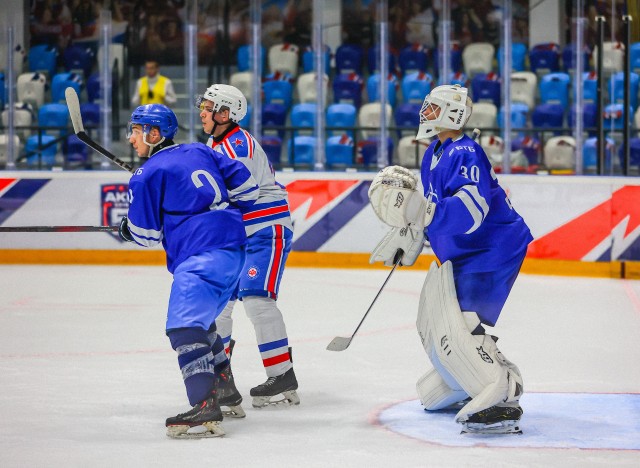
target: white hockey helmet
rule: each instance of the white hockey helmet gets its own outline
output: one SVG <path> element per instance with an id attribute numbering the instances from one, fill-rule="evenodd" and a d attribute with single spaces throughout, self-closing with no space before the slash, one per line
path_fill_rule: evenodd
<path id="1" fill-rule="evenodd" d="M 225 107 L 229 109 L 229 116 L 232 121 L 238 123 L 247 115 L 247 100 L 243 93 L 237 88 L 233 86 L 224 84 L 214 84 L 208 88 L 203 95 L 197 96 L 195 104 L 198 109 L 202 109 L 202 102 L 206 100 L 213 102 L 213 107 L 212 111 L 216 112 Z"/>
<path id="2" fill-rule="evenodd" d="M 457 84 L 452 85 L 444 85 L 436 87 L 426 96 L 420 111 L 420 123 L 418 132 L 415 139 L 420 140 L 430 138 L 445 130 L 458 130 L 463 128 L 471 115 L 473 105 L 471 100 L 468 96 L 468 89 Z M 433 112 L 435 106 L 440 107 L 440 112 L 437 118 L 429 120 L 426 116 L 430 107 Z"/>

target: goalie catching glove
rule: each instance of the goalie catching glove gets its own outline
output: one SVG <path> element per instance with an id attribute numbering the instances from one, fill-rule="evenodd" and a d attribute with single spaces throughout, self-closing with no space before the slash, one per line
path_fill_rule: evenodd
<path id="1" fill-rule="evenodd" d="M 415 230 L 422 230 L 431 223 L 435 210 L 435 204 L 431 200 L 431 196 L 427 199 L 417 189 L 419 179 L 409 170 L 400 166 L 388 166 L 380 171 L 374 178 L 368 193 L 369 199 L 375 213 L 383 222 L 391 226 L 399 228 L 409 227 Z"/>
<path id="2" fill-rule="evenodd" d="M 394 266 L 396 253 L 400 249 L 402 253 L 400 264 L 404 266 L 412 266 L 423 249 L 424 243 L 424 231 L 418 230 L 407 227 L 401 228 L 393 227 L 385 236 L 375 248 L 370 256 L 369 263 L 373 264 L 374 262 L 383 261 L 386 266 Z"/>

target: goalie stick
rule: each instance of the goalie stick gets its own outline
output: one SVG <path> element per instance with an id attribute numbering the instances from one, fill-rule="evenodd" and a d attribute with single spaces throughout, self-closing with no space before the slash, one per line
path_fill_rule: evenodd
<path id="1" fill-rule="evenodd" d="M 19 232 L 116 232 L 119 230 L 119 226 L 0 226 L 0 233 Z"/>
<path id="2" fill-rule="evenodd" d="M 399 249 L 394 258 L 394 264 L 392 269 L 376 295 L 360 322 L 351 336 L 352 337 L 335 337 L 328 345 L 326 349 L 332 351 L 342 351 L 347 349 L 371 309 L 396 268 L 399 264 L 403 254 L 403 251 Z M 481 132 L 478 128 L 474 128 L 472 135 L 473 141 L 478 141 Z"/>
<path id="3" fill-rule="evenodd" d="M 401 249 L 398 249 L 395 255 L 393 267 L 367 310 L 353 333 L 350 337 L 343 337 L 337 336 L 329 343 L 326 349 L 332 351 L 343 351 L 347 349 L 362 324 L 378 298 L 388 281 L 400 262 L 404 253 Z"/>
<path id="4" fill-rule="evenodd" d="M 71 87 L 67 87 L 65 91 L 65 96 L 74 131 L 77 137 L 85 144 L 112 161 L 121 168 L 133 174 L 135 170 L 131 165 L 123 161 L 93 140 L 84 130 L 82 118 L 80 110 L 79 98 L 75 90 Z"/>

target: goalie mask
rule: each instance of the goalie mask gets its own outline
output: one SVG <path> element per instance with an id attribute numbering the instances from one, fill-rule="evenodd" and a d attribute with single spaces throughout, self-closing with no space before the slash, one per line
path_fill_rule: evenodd
<path id="1" fill-rule="evenodd" d="M 444 85 L 436 87 L 426 96 L 420 111 L 420 123 L 418 132 L 416 136 L 416 140 L 420 140 L 430 138 L 446 130 L 458 130 L 463 128 L 471 115 L 472 111 L 472 102 L 468 95 L 468 89 L 457 85 Z"/>
<path id="2" fill-rule="evenodd" d="M 229 117 L 231 121 L 238 123 L 247 115 L 247 100 L 243 93 L 237 88 L 231 85 L 219 84 L 215 84 L 206 89 L 204 94 L 196 97 L 195 106 L 200 110 L 204 110 L 204 101 L 211 101 L 213 104 L 211 111 L 214 113 L 219 111 L 223 108 L 229 108 Z"/>

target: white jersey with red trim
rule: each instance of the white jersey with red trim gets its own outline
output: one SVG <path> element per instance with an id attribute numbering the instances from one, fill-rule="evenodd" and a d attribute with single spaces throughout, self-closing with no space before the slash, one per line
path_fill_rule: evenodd
<path id="1" fill-rule="evenodd" d="M 281 225 L 293 231 L 293 226 L 289 210 L 288 195 L 285 187 L 277 182 L 275 178 L 275 172 L 264 150 L 251 134 L 240 127 L 236 127 L 221 140 L 216 142 L 212 135 L 206 144 L 213 150 L 241 162 L 247 167 L 258 184 L 260 190 L 260 194 L 258 199 L 248 212 L 243 215 L 247 237 L 261 229 L 274 225 Z"/>

